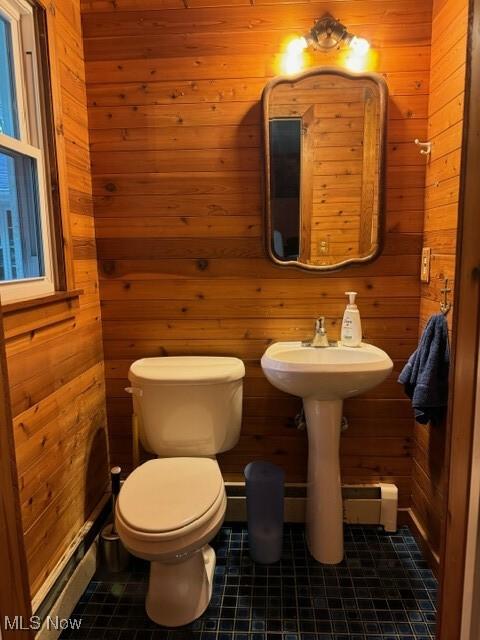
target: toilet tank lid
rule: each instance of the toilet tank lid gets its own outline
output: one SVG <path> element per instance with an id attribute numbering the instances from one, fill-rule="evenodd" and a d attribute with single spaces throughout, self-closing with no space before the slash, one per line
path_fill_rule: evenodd
<path id="1" fill-rule="evenodd" d="M 245 377 L 245 365 L 240 359 L 232 357 L 186 356 L 165 356 L 140 359 L 132 364 L 129 371 L 129 380 L 133 383 L 153 384 L 157 382 L 164 384 L 176 384 L 180 383 L 191 384 L 203 384 L 235 381 Z"/>

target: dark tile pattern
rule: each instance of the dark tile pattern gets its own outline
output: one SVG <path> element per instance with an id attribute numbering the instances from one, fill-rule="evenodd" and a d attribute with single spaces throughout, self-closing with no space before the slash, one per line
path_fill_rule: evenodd
<path id="1" fill-rule="evenodd" d="M 179 629 L 160 628 L 148 620 L 144 611 L 144 603 L 148 573 L 148 564 L 134 559 L 131 572 L 113 577 L 95 576 L 75 609 L 72 619 L 83 619 L 80 630 L 63 632 L 62 638 L 81 638 L 123 640 L 431 640 L 435 637 L 435 623 L 437 582 L 424 560 L 408 528 L 404 527 L 392 536 L 375 527 L 346 526 L 345 531 L 345 561 L 336 566 L 321 565 L 312 559 L 306 548 L 303 526 L 288 524 L 285 528 L 283 559 L 279 564 L 267 567 L 254 564 L 248 555 L 248 534 L 244 525 L 224 525 L 212 544 L 217 554 L 214 591 L 210 606 L 202 617 L 190 625 Z"/>

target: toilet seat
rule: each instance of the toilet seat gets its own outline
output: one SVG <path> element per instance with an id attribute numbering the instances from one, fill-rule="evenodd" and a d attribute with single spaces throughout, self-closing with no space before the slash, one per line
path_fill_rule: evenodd
<path id="1" fill-rule="evenodd" d="M 218 511 L 224 509 L 225 493 L 222 475 L 215 459 L 205 458 L 181 457 L 150 460 L 134 470 L 124 483 L 117 502 L 116 517 L 125 528 L 138 539 L 154 542 L 182 537 L 192 533 L 217 516 Z"/>

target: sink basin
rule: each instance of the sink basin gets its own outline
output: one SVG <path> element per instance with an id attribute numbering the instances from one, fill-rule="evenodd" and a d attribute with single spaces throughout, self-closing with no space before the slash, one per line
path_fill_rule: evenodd
<path id="1" fill-rule="evenodd" d="M 311 397 L 320 400 L 342 399 L 358 395 L 378 385 L 388 376 L 393 367 L 392 361 L 384 351 L 372 345 L 364 343 L 358 348 L 347 347 L 342 345 L 323 348 L 305 347 L 299 342 L 280 342 L 272 345 L 267 349 L 261 360 L 263 370 L 268 380 L 277 388 L 285 392 L 304 398 Z"/>
<path id="2" fill-rule="evenodd" d="M 393 369 L 393 363 L 387 354 L 375 346 L 365 343 L 355 348 L 339 345 L 322 348 L 304 346 L 299 342 L 280 342 L 272 345 L 265 352 L 261 360 L 262 369 L 272 385 L 283 391 L 303 398 L 309 445 L 306 517 L 306 537 L 310 552 L 318 561 L 327 564 L 336 564 L 342 561 L 344 553 L 343 536 L 343 509 L 341 486 L 339 453 L 343 400 L 363 393 L 384 381 Z"/>

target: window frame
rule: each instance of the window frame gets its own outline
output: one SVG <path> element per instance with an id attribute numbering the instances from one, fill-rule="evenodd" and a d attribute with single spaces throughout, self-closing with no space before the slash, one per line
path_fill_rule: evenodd
<path id="1" fill-rule="evenodd" d="M 41 229 L 44 275 L 36 277 L 5 281 L 0 281 L 0 300 L 4 304 L 40 297 L 54 293 L 56 289 L 56 276 L 53 234 L 52 204 L 49 195 L 50 182 L 46 167 L 48 148 L 44 133 L 44 108 L 40 83 L 39 49 L 40 45 L 37 37 L 35 7 L 24 0 L 0 0 L 0 15 L 9 22 L 11 28 L 12 60 L 19 134 L 19 139 L 0 133 L 0 147 L 33 159 L 36 165 L 38 205 L 39 205 L 38 217 Z M 33 88 L 27 91 L 27 84 Z"/>

